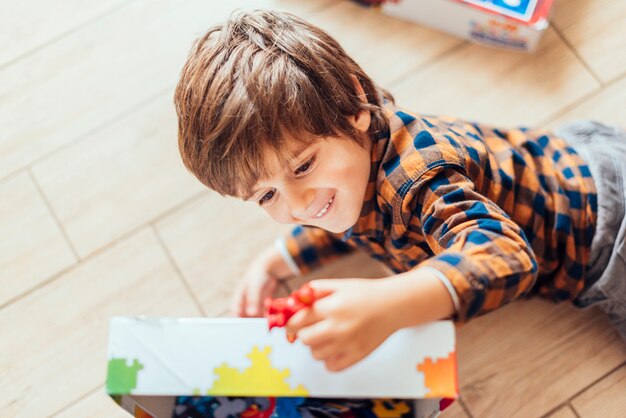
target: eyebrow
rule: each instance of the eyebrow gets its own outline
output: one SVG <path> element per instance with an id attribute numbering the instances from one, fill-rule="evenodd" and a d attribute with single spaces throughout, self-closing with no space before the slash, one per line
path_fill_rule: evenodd
<path id="1" fill-rule="evenodd" d="M 297 148 L 288 162 L 289 166 L 302 159 L 302 155 L 309 149 L 310 149 L 313 144 L 308 144 L 304 143 Z M 255 188 L 244 197 L 244 200 L 250 200 L 250 198 L 258 192 L 262 188 Z"/>

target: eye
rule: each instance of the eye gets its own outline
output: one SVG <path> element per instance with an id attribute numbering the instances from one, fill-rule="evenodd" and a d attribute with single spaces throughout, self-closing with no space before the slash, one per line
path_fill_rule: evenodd
<path id="1" fill-rule="evenodd" d="M 268 192 L 258 201 L 259 205 L 263 205 L 269 202 L 273 197 L 275 193 L 273 190 L 271 190 Z"/>
<path id="2" fill-rule="evenodd" d="M 316 160 L 316 155 L 314 155 L 314 156 L 302 165 L 295 170 L 295 174 L 297 175 L 305 173 L 308 171 Z"/>

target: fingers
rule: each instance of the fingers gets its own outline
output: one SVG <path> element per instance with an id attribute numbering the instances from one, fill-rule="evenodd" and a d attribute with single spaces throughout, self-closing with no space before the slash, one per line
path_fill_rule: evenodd
<path id="1" fill-rule="evenodd" d="M 338 279 L 320 279 L 309 282 L 310 287 L 313 289 L 314 295 L 314 299 L 317 300 L 325 297 L 331 294 L 336 290 L 338 286 Z"/>
<path id="2" fill-rule="evenodd" d="M 245 311 L 245 315 L 249 317 L 259 317 L 263 315 L 263 306 L 265 299 L 272 296 L 277 286 L 277 279 L 271 277 L 262 281 L 253 281 L 247 288 Z"/>
<path id="3" fill-rule="evenodd" d="M 321 314 L 316 310 L 314 305 L 311 307 L 302 309 L 294 314 L 289 320 L 285 326 L 285 331 L 288 336 L 297 336 L 298 332 L 304 328 L 308 327 L 320 321 L 322 318 Z"/>
<path id="4" fill-rule="evenodd" d="M 263 305 L 266 298 L 272 297 L 278 284 L 276 279 L 272 277 L 264 277 L 263 280 L 251 280 L 242 282 L 236 290 L 231 307 L 231 313 L 239 317 L 261 317 L 263 314 Z"/>
<path id="5" fill-rule="evenodd" d="M 232 300 L 231 305 L 230 311 L 231 315 L 238 317 L 243 317 L 245 314 L 246 295 L 245 288 L 245 283 L 240 283 L 235 291 L 235 293 Z"/>
<path id="6" fill-rule="evenodd" d="M 356 363 L 360 359 L 356 359 L 352 356 L 345 352 L 335 355 L 326 361 L 325 362 L 325 366 L 329 371 L 334 372 L 339 372 Z"/>

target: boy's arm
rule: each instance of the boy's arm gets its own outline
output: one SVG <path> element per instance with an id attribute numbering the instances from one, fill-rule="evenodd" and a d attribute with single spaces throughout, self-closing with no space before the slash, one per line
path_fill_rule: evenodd
<path id="1" fill-rule="evenodd" d="M 346 242 L 342 241 L 343 234 L 332 233 L 319 228 L 306 226 L 296 226 L 287 237 L 277 239 L 275 244 L 293 271 L 297 274 L 305 274 L 323 265 L 332 260 L 350 253 L 354 251 L 354 247 Z"/>
<path id="2" fill-rule="evenodd" d="M 420 272 L 441 275 L 442 283 L 448 283 L 457 295 L 452 294 L 456 309 L 455 321 L 465 322 L 474 317 L 498 308 L 528 293 L 536 280 L 537 264 L 534 253 L 521 228 L 497 205 L 476 191 L 474 183 L 461 172 L 452 168 L 440 167 L 427 172 L 403 198 L 402 213 L 410 240 L 413 234 L 417 240 L 421 234 L 435 255 L 419 264 L 415 269 L 416 274 Z"/>

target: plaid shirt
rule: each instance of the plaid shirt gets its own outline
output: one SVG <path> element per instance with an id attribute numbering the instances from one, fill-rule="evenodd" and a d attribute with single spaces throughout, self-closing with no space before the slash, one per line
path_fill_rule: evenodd
<path id="1" fill-rule="evenodd" d="M 342 236 L 312 227 L 297 226 L 282 244 L 293 260 L 287 260 L 304 273 L 357 248 L 362 249 L 397 273 L 424 267 L 434 268 L 451 293 L 456 307 L 455 321 L 462 322 L 500 307 L 513 300 L 536 293 L 556 301 L 572 299 L 587 286 L 585 274 L 597 213 L 596 191 L 588 167 L 566 142 L 547 131 L 522 129 L 504 130 L 446 117 L 432 117 L 408 113 L 388 104 L 384 107 L 390 129 L 373 140 L 370 178 L 360 216 L 355 225 Z"/>

